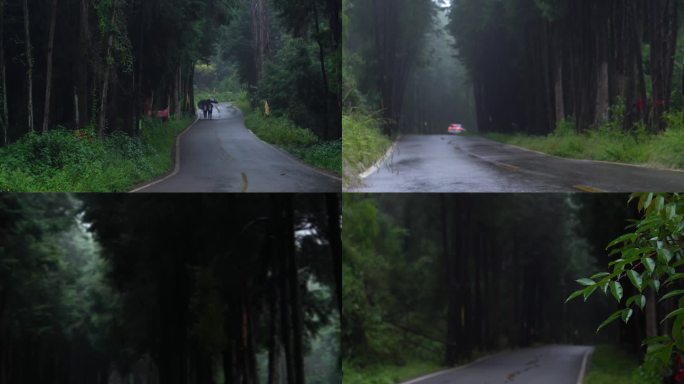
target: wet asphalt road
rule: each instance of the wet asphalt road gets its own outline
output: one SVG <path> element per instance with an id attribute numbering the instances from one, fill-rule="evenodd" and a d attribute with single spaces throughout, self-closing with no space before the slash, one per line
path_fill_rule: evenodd
<path id="1" fill-rule="evenodd" d="M 578 384 L 583 359 L 586 353 L 590 352 L 593 348 L 584 346 L 560 346 L 556 345 L 525 349 L 498 354 L 481 360 L 471 365 L 446 371 L 407 382 L 403 384 L 407 384 L 528 384 Z"/>
<path id="2" fill-rule="evenodd" d="M 214 109 L 213 120 L 200 120 L 180 138 L 180 160 L 178 173 L 135 192 L 284 192 L 288 193 L 307 192 L 341 192 L 341 180 L 326 173 L 308 166 L 261 141 L 246 128 L 240 111 L 228 103 L 220 103 L 220 112 Z"/>
<path id="3" fill-rule="evenodd" d="M 364 186 L 350 191 L 355 192 L 579 192 L 639 192 L 646 191 L 679 192 L 684 191 L 684 172 L 664 170 L 584 160 L 563 159 L 534 152 L 473 136 L 413 135 L 409 135 L 401 138 L 391 156 L 379 169 L 364 180 Z"/>

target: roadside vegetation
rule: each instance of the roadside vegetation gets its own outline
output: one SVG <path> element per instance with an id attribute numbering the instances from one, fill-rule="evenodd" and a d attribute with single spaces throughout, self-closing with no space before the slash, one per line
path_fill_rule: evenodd
<path id="1" fill-rule="evenodd" d="M 682 112 L 671 112 L 664 115 L 667 129 L 658 133 L 649 133 L 642 124 L 631 132 L 625 133 L 622 129 L 622 119 L 620 115 L 603 124 L 599 129 L 586 131 L 578 133 L 574 128 L 574 124 L 568 121 L 560 122 L 554 132 L 546 136 L 530 136 L 523 134 L 487 133 L 485 137 L 498 141 L 561 157 L 619 162 L 652 166 L 654 167 L 684 169 L 684 154 L 681 150 L 684 146 L 684 125 Z"/>
<path id="2" fill-rule="evenodd" d="M 178 120 L 171 120 L 165 123 L 155 119 L 142 120 L 141 131 L 137 137 L 117 132 L 99 139 L 92 128 L 76 131 L 70 131 L 63 128 L 54 129 L 42 134 L 30 134 L 24 136 L 16 142 L 6 147 L 0 148 L 0 191 L 31 191 L 42 192 L 59 191 L 82 192 L 124 192 L 145 181 L 162 175 L 170 171 L 173 163 L 172 154 L 176 137 L 192 122 L 192 118 L 185 118 Z"/>
<path id="3" fill-rule="evenodd" d="M 591 359 L 590 366 L 584 381 L 585 384 L 611 384 L 615 383 L 628 384 L 643 384 L 649 382 L 640 374 L 638 357 L 628 353 L 618 347 L 609 345 L 600 345 L 596 347 Z"/>
<path id="4" fill-rule="evenodd" d="M 336 174 L 342 174 L 342 147 L 339 105 L 339 73 L 336 65 L 339 61 L 339 38 L 333 31 L 340 9 L 329 9 L 326 1 L 317 0 L 318 10 L 325 10 L 316 16 L 309 7 L 295 7 L 292 1 L 279 2 L 235 0 L 242 5 L 229 26 L 221 29 L 217 52 L 206 63 L 197 66 L 195 81 L 195 100 L 211 98 L 220 102 L 229 101 L 242 112 L 247 127 L 262 140 L 279 148 L 311 165 Z"/>
<path id="5" fill-rule="evenodd" d="M 395 365 L 388 365 L 374 366 L 363 369 L 357 367 L 346 363 L 343 366 L 344 381 L 348 383 L 383 384 L 392 384 L 399 383 L 445 369 L 447 369 L 433 362 L 419 361 L 410 361 L 399 366 Z"/>
<path id="6" fill-rule="evenodd" d="M 342 116 L 343 138 L 343 187 L 346 188 L 358 186 L 361 182 L 359 175 L 378 161 L 386 152 L 392 144 L 391 139 L 381 133 L 381 121 L 369 114 L 348 112 Z"/>

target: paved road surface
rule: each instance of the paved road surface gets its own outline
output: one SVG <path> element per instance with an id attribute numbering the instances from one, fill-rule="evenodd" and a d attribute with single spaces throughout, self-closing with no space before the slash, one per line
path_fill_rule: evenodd
<path id="1" fill-rule="evenodd" d="M 179 172 L 171 177 L 136 192 L 331 192 L 341 191 L 341 180 L 323 172 L 308 166 L 261 141 L 252 134 L 244 125 L 240 111 L 228 103 L 220 103 L 220 112 L 214 111 L 214 120 L 201 120 L 182 136 L 180 143 L 180 165 Z"/>
<path id="2" fill-rule="evenodd" d="M 364 180 L 364 186 L 352 191 L 357 192 L 575 192 L 619 192 L 656 191 L 679 192 L 684 191 L 684 172 L 651 169 L 640 167 L 583 160 L 562 159 L 495 142 L 484 138 L 471 136 L 411 135 L 402 137 L 391 156 L 379 169 Z"/>
<path id="3" fill-rule="evenodd" d="M 537 384 L 578 384 L 585 354 L 591 351 L 593 347 L 577 346 L 544 346 L 546 347 L 532 348 L 498 354 L 464 367 L 446 371 L 410 381 L 404 384 Z"/>

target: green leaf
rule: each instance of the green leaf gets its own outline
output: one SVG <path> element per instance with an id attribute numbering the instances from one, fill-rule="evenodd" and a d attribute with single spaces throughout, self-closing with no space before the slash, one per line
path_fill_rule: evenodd
<path id="1" fill-rule="evenodd" d="M 597 273 L 591 276 L 590 279 L 599 279 L 610 275 L 610 273 L 606 272 L 599 272 L 601 273 Z"/>
<path id="2" fill-rule="evenodd" d="M 574 292 L 566 299 L 565 303 L 566 303 L 576 298 L 584 293 L 584 289 L 581 289 Z"/>
<path id="3" fill-rule="evenodd" d="M 680 308 L 678 309 L 673 311 L 668 314 L 661 322 L 663 322 L 673 317 L 677 316 L 684 315 L 684 308 Z"/>
<path id="4" fill-rule="evenodd" d="M 610 284 L 610 289 L 613 296 L 619 304 L 623 296 L 623 289 L 621 284 L 617 281 L 611 281 Z"/>
<path id="5" fill-rule="evenodd" d="M 649 282 L 649 285 L 657 292 L 658 292 L 661 286 L 661 284 L 659 280 L 655 279 Z"/>
<path id="6" fill-rule="evenodd" d="M 682 332 L 682 328 L 684 325 L 684 315 L 678 315 L 673 323 L 672 330 L 672 336 L 675 342 L 676 347 L 682 351 L 684 348 L 684 335 Z"/>
<path id="7" fill-rule="evenodd" d="M 633 303 L 637 305 L 642 309 L 646 306 L 645 305 L 646 299 L 644 295 L 636 294 L 638 295 L 634 295 L 627 299 L 626 304 L 627 307 L 630 307 Z"/>
<path id="8" fill-rule="evenodd" d="M 586 301 L 596 290 L 599 286 L 597 285 L 592 285 L 594 286 L 589 286 L 585 288 L 583 293 L 584 295 L 584 301 Z"/>
<path id="9" fill-rule="evenodd" d="M 666 248 L 658 248 L 657 251 L 658 260 L 663 264 L 668 264 L 671 260 L 673 256 L 670 250 Z"/>
<path id="10" fill-rule="evenodd" d="M 645 307 L 646 303 L 646 297 L 643 295 L 639 295 L 637 299 L 635 300 L 637 304 L 640 308 L 642 311 Z"/>
<path id="11" fill-rule="evenodd" d="M 642 262 L 644 265 L 649 274 L 652 274 L 655 269 L 655 261 L 649 257 L 646 257 L 642 259 Z"/>
<path id="12" fill-rule="evenodd" d="M 674 273 L 676 274 L 672 274 L 666 281 L 668 284 L 681 279 L 684 278 L 684 273 Z"/>
<path id="13" fill-rule="evenodd" d="M 646 198 L 643 204 L 642 208 L 644 209 L 648 209 L 651 204 L 653 200 L 654 195 L 653 193 L 649 193 Z"/>
<path id="14" fill-rule="evenodd" d="M 660 212 L 664 207 L 664 205 L 665 201 L 663 196 L 658 196 L 656 199 L 655 210 L 656 212 Z"/>
<path id="15" fill-rule="evenodd" d="M 628 323 L 628 322 L 631 317 L 633 313 L 633 309 L 629 308 L 622 311 L 622 315 L 621 316 L 624 323 Z"/>
<path id="16" fill-rule="evenodd" d="M 612 247 L 620 243 L 624 243 L 628 241 L 629 239 L 629 242 L 633 242 L 637 237 L 637 234 L 633 233 L 628 233 L 623 235 L 622 235 L 610 242 L 606 248 L 607 249 Z"/>
<path id="17" fill-rule="evenodd" d="M 623 311 L 624 310 L 619 310 L 610 315 L 604 322 L 600 324 L 596 331 L 597 333 L 603 328 L 611 323 L 620 317 Z"/>
<path id="18" fill-rule="evenodd" d="M 637 272 L 633 270 L 628 270 L 627 275 L 633 286 L 639 290 L 641 293 L 642 289 L 642 282 L 643 282 L 641 277 Z"/>
<path id="19" fill-rule="evenodd" d="M 588 278 L 582 278 L 575 281 L 578 283 L 585 286 L 591 286 L 596 284 L 597 283 L 593 280 Z"/>
<path id="20" fill-rule="evenodd" d="M 663 301 L 676 296 L 680 296 L 680 295 L 684 294 L 684 290 L 676 290 L 669 292 L 661 297 L 659 301 Z"/>

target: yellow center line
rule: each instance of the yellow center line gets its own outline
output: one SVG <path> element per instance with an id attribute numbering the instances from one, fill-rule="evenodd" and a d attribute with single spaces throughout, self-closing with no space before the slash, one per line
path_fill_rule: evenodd
<path id="1" fill-rule="evenodd" d="M 576 185 L 572 187 L 580 191 L 590 193 L 602 193 L 606 191 L 594 187 L 583 185 Z"/>
<path id="2" fill-rule="evenodd" d="M 245 193 L 248 191 L 249 186 L 248 179 L 247 175 L 243 172 L 242 174 L 241 172 L 243 185 L 242 190 L 242 192 Z"/>
<path id="3" fill-rule="evenodd" d="M 504 163 L 497 163 L 497 166 L 501 168 L 505 169 L 512 172 L 516 172 L 520 171 L 520 169 L 519 167 Z"/>

